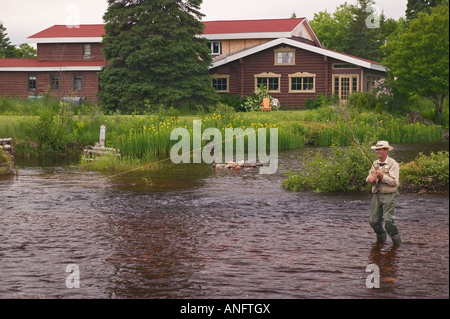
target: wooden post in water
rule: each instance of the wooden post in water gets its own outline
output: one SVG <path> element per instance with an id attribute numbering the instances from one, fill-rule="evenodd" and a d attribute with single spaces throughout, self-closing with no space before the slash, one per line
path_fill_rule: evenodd
<path id="1" fill-rule="evenodd" d="M 106 131 L 106 127 L 105 125 L 101 125 L 100 130 L 100 138 L 98 143 L 96 142 L 94 146 L 86 146 L 83 150 L 85 157 L 89 160 L 106 155 L 114 155 L 118 157 L 120 157 L 120 151 L 116 149 L 110 148 L 106 148 L 105 145 Z"/>
<path id="2" fill-rule="evenodd" d="M 100 130 L 100 136 L 99 147 L 105 147 L 106 128 L 106 126 L 105 125 L 101 125 Z"/>

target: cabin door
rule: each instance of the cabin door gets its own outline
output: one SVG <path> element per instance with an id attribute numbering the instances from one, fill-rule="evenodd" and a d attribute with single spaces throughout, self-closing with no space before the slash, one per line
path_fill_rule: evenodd
<path id="1" fill-rule="evenodd" d="M 357 75 L 335 75 L 334 78 L 333 94 L 335 94 L 339 96 L 339 100 L 343 101 L 347 101 L 348 98 L 351 93 L 356 92 L 358 91 L 359 85 L 359 80 Z"/>

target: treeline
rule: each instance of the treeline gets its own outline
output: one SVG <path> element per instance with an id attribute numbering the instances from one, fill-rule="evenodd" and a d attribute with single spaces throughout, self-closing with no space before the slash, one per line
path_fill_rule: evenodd
<path id="1" fill-rule="evenodd" d="M 379 13 L 375 11 L 376 5 L 374 0 L 358 0 L 358 5 L 350 5 L 346 3 L 336 8 L 335 12 L 331 13 L 327 11 L 316 13 L 311 25 L 324 47 L 371 60 L 381 62 L 388 70 L 388 77 L 382 88 L 383 95 L 392 97 L 397 108 L 410 104 L 412 98 L 422 97 L 431 101 L 435 108 L 435 121 L 440 122 L 444 106 L 449 90 L 449 0 L 408 0 L 405 17 L 398 20 L 392 19 L 386 19 L 383 12 Z"/>
<path id="2" fill-rule="evenodd" d="M 404 28 L 414 19 L 418 18 L 419 13 L 423 13 L 430 14 L 433 7 L 448 4 L 448 0 L 408 0 L 405 16 L 397 20 L 390 18 L 386 18 L 384 12 L 378 11 L 376 2 L 372 0 L 358 0 L 356 5 L 345 3 L 335 8 L 334 13 L 327 10 L 316 13 L 310 23 L 314 31 L 324 47 L 330 49 L 371 60 L 381 62 L 386 55 L 383 51 L 383 47 L 391 36 L 396 33 L 399 29 Z"/>
<path id="3" fill-rule="evenodd" d="M 35 58 L 37 53 L 36 49 L 25 43 L 23 43 L 17 46 L 12 45 L 10 40 L 6 32 L 6 29 L 0 20 L 0 58 Z"/>

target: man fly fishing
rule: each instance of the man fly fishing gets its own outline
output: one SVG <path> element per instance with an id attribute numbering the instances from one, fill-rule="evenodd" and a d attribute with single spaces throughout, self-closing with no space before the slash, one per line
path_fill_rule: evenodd
<path id="1" fill-rule="evenodd" d="M 395 221 L 395 207 L 399 194 L 398 188 L 399 186 L 399 164 L 392 158 L 388 156 L 388 152 L 394 148 L 386 141 L 378 141 L 376 145 L 371 147 L 377 154 L 378 160 L 374 161 L 366 181 L 372 184 L 372 191 L 373 195 L 370 210 L 369 222 L 376 234 L 378 242 L 385 242 L 387 238 L 386 233 L 390 235 L 394 245 L 400 246 L 401 240 Z M 383 218 L 384 220 L 385 228 L 383 228 Z"/>

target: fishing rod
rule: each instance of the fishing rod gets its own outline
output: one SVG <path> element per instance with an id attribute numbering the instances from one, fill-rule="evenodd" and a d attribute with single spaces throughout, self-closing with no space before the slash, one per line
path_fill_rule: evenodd
<path id="1" fill-rule="evenodd" d="M 347 123 L 349 127 L 352 136 L 351 137 L 349 136 L 345 133 L 333 126 L 324 123 L 309 121 L 305 121 L 301 120 L 298 122 L 301 122 L 318 125 L 326 127 L 332 129 L 345 137 L 357 146 L 362 152 L 364 154 L 370 165 L 371 169 L 373 168 L 376 172 L 378 170 L 376 166 L 375 168 L 375 163 L 360 144 L 356 138 L 351 123 L 350 119 L 348 115 L 342 107 L 338 108 L 336 108 L 343 116 Z M 377 186 L 380 182 L 380 179 L 378 178 L 377 177 L 376 184 Z"/>
<path id="2" fill-rule="evenodd" d="M 309 124 L 317 125 L 332 129 L 333 130 L 339 133 L 345 137 L 357 146 L 362 152 L 365 156 L 371 166 L 373 166 L 373 161 L 364 149 L 356 139 L 354 135 L 352 130 L 352 137 L 333 126 L 325 123 L 318 122 L 312 121 L 298 120 L 298 122 Z"/>

